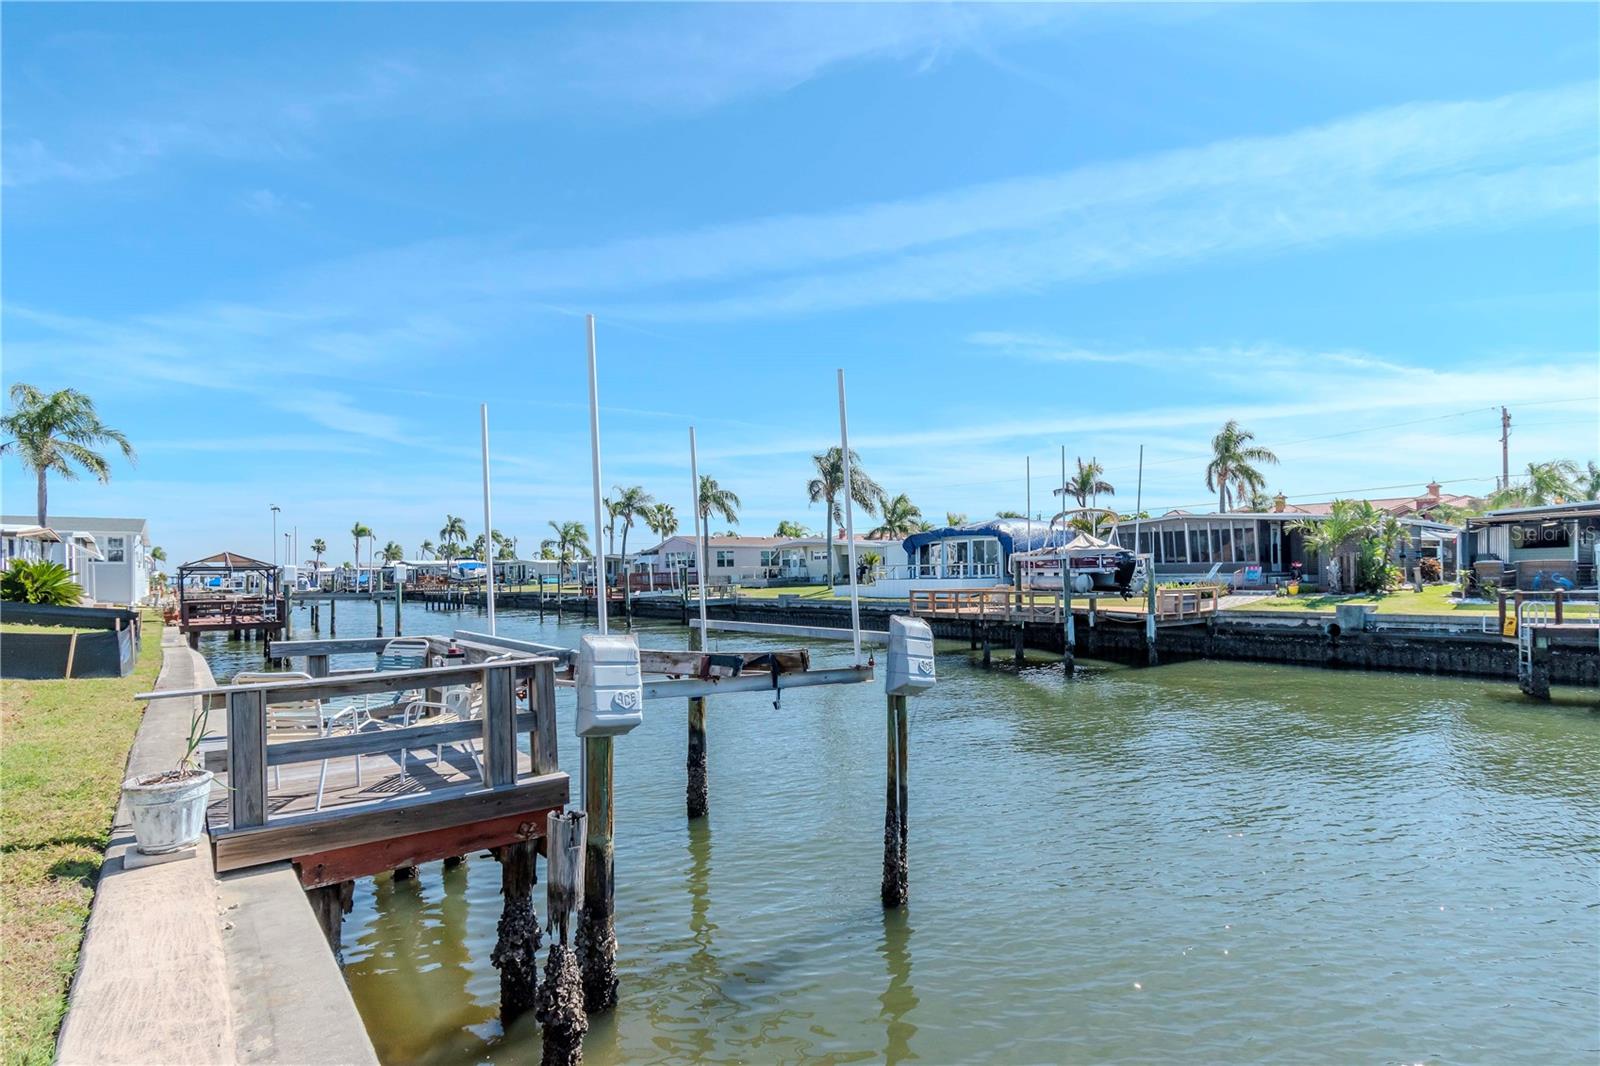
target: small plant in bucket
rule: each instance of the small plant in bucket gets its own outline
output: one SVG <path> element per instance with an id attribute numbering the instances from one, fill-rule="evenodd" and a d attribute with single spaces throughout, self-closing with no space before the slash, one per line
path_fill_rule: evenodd
<path id="1" fill-rule="evenodd" d="M 121 786 L 139 851 L 145 854 L 165 854 L 188 847 L 198 840 L 205 828 L 205 810 L 215 775 L 199 766 L 197 755 L 209 718 L 202 702 L 192 714 L 184 752 L 174 768 L 128 778 Z"/>

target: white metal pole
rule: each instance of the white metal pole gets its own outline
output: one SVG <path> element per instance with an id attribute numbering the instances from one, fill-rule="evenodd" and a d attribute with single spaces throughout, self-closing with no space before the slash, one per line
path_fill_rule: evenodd
<path id="1" fill-rule="evenodd" d="M 588 365 L 594 513 L 593 558 L 596 562 L 595 577 L 598 628 L 601 635 L 608 633 L 606 583 L 606 563 L 602 543 L 602 483 L 595 334 L 595 320 L 592 314 L 586 316 L 588 339 Z"/>
<path id="2" fill-rule="evenodd" d="M 1032 533 L 1031 481 L 1031 456 L 1026 456 L 1025 461 L 1026 480 L 1027 482 L 1025 496 L 1025 515 L 1028 546 L 1028 550 L 1033 550 L 1031 541 Z"/>
<path id="3" fill-rule="evenodd" d="M 493 562 L 494 553 L 489 462 L 489 436 L 487 404 L 480 404 L 484 522 L 485 526 L 486 605 L 488 631 L 493 636 L 496 632 L 495 607 L 495 592 Z"/>
<path id="4" fill-rule="evenodd" d="M 1141 444 L 1139 448 L 1138 473 L 1136 493 L 1134 551 L 1139 553 L 1140 547 L 1139 534 L 1142 510 L 1142 466 L 1144 446 Z"/>
<path id="5" fill-rule="evenodd" d="M 859 667 L 861 661 L 861 643 L 858 590 L 856 575 L 856 551 L 853 529 L 852 473 L 849 448 L 844 369 L 840 368 L 837 372 L 839 403 L 845 518 L 850 587 L 852 641 L 854 657 L 853 663 Z"/>
<path id="6" fill-rule="evenodd" d="M 701 513 L 700 482 L 697 467 L 697 457 L 695 429 L 692 425 L 689 430 L 692 488 L 693 527 L 695 533 L 699 615 L 701 638 L 700 645 L 702 649 L 708 647 L 706 588 L 708 559 Z"/>

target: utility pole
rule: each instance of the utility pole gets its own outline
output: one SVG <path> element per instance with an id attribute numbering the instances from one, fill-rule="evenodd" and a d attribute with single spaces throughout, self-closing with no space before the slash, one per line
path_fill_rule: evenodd
<path id="1" fill-rule="evenodd" d="M 1502 405 L 1501 415 L 1502 434 L 1501 438 L 1502 450 L 1502 474 L 1500 488 L 1503 492 L 1509 489 L 1509 455 L 1508 444 L 1511 428 L 1511 417 L 1507 408 Z"/>

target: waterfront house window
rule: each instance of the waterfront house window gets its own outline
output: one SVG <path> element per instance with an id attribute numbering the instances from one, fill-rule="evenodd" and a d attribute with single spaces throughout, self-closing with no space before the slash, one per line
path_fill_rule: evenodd
<path id="1" fill-rule="evenodd" d="M 1189 545 L 1189 561 L 1196 563 L 1211 562 L 1211 556 L 1209 531 L 1204 528 L 1189 530 L 1188 537 Z"/>
<path id="2" fill-rule="evenodd" d="M 778 554 L 775 550 L 767 549 L 763 549 L 760 553 L 760 566 L 765 567 L 777 566 L 778 562 Z"/>
<path id="3" fill-rule="evenodd" d="M 1258 557 L 1256 541 L 1256 531 L 1254 525 L 1235 526 L 1233 535 L 1236 557 L 1240 562 L 1258 562 Z"/>
<path id="4" fill-rule="evenodd" d="M 125 538 L 120 536 L 108 536 L 107 540 L 106 561 L 120 563 L 125 561 Z"/>
<path id="5" fill-rule="evenodd" d="M 1170 563 L 1182 563 L 1188 561 L 1185 542 L 1187 534 L 1181 529 L 1163 531 L 1163 562 Z"/>
<path id="6" fill-rule="evenodd" d="M 718 549 L 715 554 L 715 565 L 719 568 L 731 568 L 735 566 L 734 557 L 734 551 L 730 549 Z"/>
<path id="7" fill-rule="evenodd" d="M 1000 547 L 998 540 L 990 538 L 973 541 L 973 561 L 978 576 L 995 576 L 999 573 Z"/>
<path id="8" fill-rule="evenodd" d="M 1148 555 L 1155 553 L 1154 541 L 1156 534 L 1151 531 L 1141 530 L 1138 535 L 1138 553 Z"/>

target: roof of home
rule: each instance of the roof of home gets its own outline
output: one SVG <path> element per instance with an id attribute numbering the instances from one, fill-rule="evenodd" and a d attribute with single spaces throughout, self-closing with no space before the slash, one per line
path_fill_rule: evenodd
<path id="1" fill-rule="evenodd" d="M 220 569 L 269 570 L 277 569 L 274 564 L 226 551 L 205 558 L 182 564 L 179 570 L 216 570 Z"/>
<path id="2" fill-rule="evenodd" d="M 51 527 L 63 531 L 86 531 L 94 533 L 137 533 L 148 537 L 148 521 L 142 518 L 97 517 L 56 515 L 52 514 L 47 517 Z M 36 516 L 16 515 L 0 515 L 0 522 L 8 523 L 33 524 Z"/>
<path id="3" fill-rule="evenodd" d="M 714 535 L 706 538 L 707 548 L 733 548 L 737 547 L 764 548 L 774 547 L 788 539 L 776 537 L 720 536 Z M 697 539 L 691 534 L 678 534 L 640 552 L 639 554 L 657 554 L 666 545 L 675 541 L 694 543 Z"/>
<path id="4" fill-rule="evenodd" d="M 1524 521 L 1536 518 L 1567 518 L 1600 516 L 1600 500 L 1587 500 L 1495 510 L 1473 519 L 1474 524 L 1493 524 L 1499 522 Z"/>
<path id="5" fill-rule="evenodd" d="M 42 527 L 35 524 L 14 524 L 7 518 L 0 527 L 0 535 L 22 539 L 34 539 L 50 542 L 60 542 L 61 538 L 56 531 L 48 527 Z"/>

